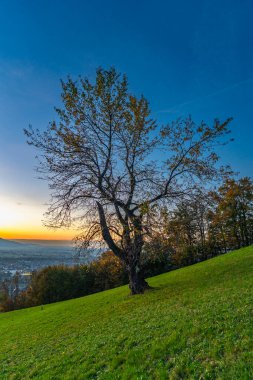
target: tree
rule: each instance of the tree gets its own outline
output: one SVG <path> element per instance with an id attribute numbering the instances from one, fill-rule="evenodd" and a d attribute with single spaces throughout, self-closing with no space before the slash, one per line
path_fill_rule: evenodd
<path id="1" fill-rule="evenodd" d="M 113 68 L 108 70 L 98 69 L 95 83 L 80 77 L 77 82 L 68 77 L 66 82 L 62 81 L 62 97 L 63 107 L 56 110 L 59 120 L 51 122 L 43 133 L 31 127 L 25 131 L 29 143 L 39 149 L 42 153 L 40 163 L 38 168 L 43 177 L 47 179 L 52 193 L 52 199 L 47 214 L 47 225 L 58 228 L 76 223 L 84 230 L 78 240 L 81 247 L 86 248 L 89 244 L 102 238 L 113 252 L 123 263 L 129 275 L 129 284 L 132 294 L 142 293 L 148 287 L 140 262 L 141 253 L 145 240 L 145 235 L 149 229 L 149 213 L 155 205 L 171 201 L 183 195 L 190 195 L 196 184 L 217 179 L 225 174 L 226 169 L 218 165 L 218 157 L 215 151 L 216 146 L 225 143 L 224 138 L 229 132 L 228 125 L 231 119 L 221 122 L 216 119 L 211 127 L 203 122 L 196 124 L 191 118 L 179 119 L 168 125 L 159 127 L 151 116 L 148 102 L 143 96 L 137 97 L 129 93 L 126 75 L 122 76 Z"/>
<path id="2" fill-rule="evenodd" d="M 208 239 L 208 216 L 210 209 L 211 200 L 208 192 L 204 189 L 199 188 L 194 192 L 192 193 L 190 199 L 184 199 L 177 202 L 174 208 L 168 212 L 168 216 L 165 222 L 166 235 L 168 236 L 168 241 L 172 249 L 172 261 L 178 266 L 192 264 L 199 261 L 207 259 L 210 255 L 210 245 Z"/>
<path id="3" fill-rule="evenodd" d="M 253 240 L 253 184 L 251 178 L 245 177 L 237 181 L 234 179 L 228 179 L 219 187 L 218 192 L 213 192 L 212 196 L 215 203 L 215 206 L 210 216 L 211 220 L 211 228 L 213 229 L 216 241 L 220 235 L 220 239 L 223 243 L 224 250 L 238 248 L 252 244 Z"/>

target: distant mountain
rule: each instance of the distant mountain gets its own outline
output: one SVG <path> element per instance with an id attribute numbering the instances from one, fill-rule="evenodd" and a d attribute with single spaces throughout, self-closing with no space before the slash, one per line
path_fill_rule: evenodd
<path id="1" fill-rule="evenodd" d="M 45 246 L 49 246 L 54 247 L 52 246 L 63 247 L 73 247 L 73 245 L 74 245 L 72 240 L 54 240 L 36 239 L 16 239 L 13 241 L 23 244 Z"/>
<path id="2" fill-rule="evenodd" d="M 9 240 L 4 239 L 0 238 L 0 248 L 16 248 L 22 246 L 22 244 L 20 243 Z"/>

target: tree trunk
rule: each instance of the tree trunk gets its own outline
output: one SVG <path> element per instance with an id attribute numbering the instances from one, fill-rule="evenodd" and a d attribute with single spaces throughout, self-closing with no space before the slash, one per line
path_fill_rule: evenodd
<path id="1" fill-rule="evenodd" d="M 131 293 L 131 295 L 142 294 L 143 294 L 145 290 L 149 288 L 149 286 L 147 282 L 145 280 L 141 273 L 137 272 L 133 269 L 129 271 L 129 286 Z"/>
<path id="2" fill-rule="evenodd" d="M 143 272 L 140 268 L 138 264 L 139 263 L 134 262 L 136 263 L 127 264 L 126 267 L 128 273 L 129 281 L 129 287 L 132 295 L 145 293 L 143 292 L 147 289 L 150 288 L 144 277 L 144 273 Z"/>
<path id="3" fill-rule="evenodd" d="M 122 238 L 123 244 L 124 242 L 125 249 L 120 248 L 114 241 L 110 233 L 110 231 L 107 225 L 106 218 L 103 207 L 98 201 L 97 204 L 99 215 L 102 234 L 103 237 L 108 246 L 113 252 L 124 264 L 128 274 L 129 280 L 129 286 L 132 295 L 138 294 L 142 294 L 146 289 L 150 288 L 148 284 L 145 280 L 143 271 L 141 269 L 140 261 L 140 257 L 143 245 L 144 244 L 142 232 L 142 221 L 141 217 L 132 217 L 132 222 L 134 226 L 134 237 L 131 241 L 129 225 L 127 221 L 124 222 L 124 232 Z"/>

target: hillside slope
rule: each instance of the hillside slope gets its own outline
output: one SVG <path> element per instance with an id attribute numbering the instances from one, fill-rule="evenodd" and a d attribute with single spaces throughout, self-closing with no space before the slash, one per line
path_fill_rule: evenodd
<path id="1" fill-rule="evenodd" d="M 253 291 L 253 247 L 249 247 L 199 264 L 152 278 L 148 282 L 156 288 L 141 296 L 130 297 L 127 286 L 73 300 L 0 315 L 0 379 L 112 379 L 253 379 Z"/>

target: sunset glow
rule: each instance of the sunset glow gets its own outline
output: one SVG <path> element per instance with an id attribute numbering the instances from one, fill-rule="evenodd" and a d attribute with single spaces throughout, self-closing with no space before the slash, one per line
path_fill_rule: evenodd
<path id="1" fill-rule="evenodd" d="M 42 220 L 45 207 L 39 206 L 33 206 L 20 204 L 16 204 L 10 200 L 5 198 L 0 198 L 0 237 L 7 239 L 38 239 L 67 240 L 71 239 L 76 235 L 76 231 L 72 230 L 50 230 L 43 225 Z"/>

